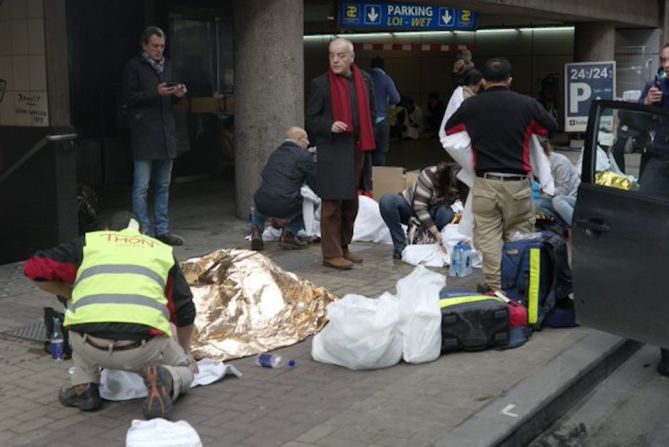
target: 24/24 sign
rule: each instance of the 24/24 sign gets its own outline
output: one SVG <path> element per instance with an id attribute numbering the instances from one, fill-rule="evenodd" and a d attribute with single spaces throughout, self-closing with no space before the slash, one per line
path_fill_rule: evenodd
<path id="1" fill-rule="evenodd" d="M 571 63 L 565 65 L 565 132 L 582 132 L 586 131 L 589 110 L 591 102 L 596 99 L 615 99 L 615 74 L 616 68 L 615 61 Z"/>

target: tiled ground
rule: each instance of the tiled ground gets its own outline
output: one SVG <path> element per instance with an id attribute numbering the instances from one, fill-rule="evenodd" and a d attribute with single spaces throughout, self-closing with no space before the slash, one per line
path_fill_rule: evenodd
<path id="1" fill-rule="evenodd" d="M 297 361 L 297 368 L 272 370 L 256 367 L 251 358 L 233 361 L 245 375 L 193 390 L 175 405 L 174 419 L 184 419 L 194 426 L 207 446 L 429 446 L 478 410 L 589 333 L 586 329 L 565 330 L 544 330 L 523 347 L 515 350 L 449 354 L 430 364 L 414 365 L 401 364 L 385 370 L 358 372 L 314 362 L 310 357 L 311 340 L 280 350 L 283 355 Z M 0 445 L 68 446 L 123 445 L 131 420 L 141 416 L 141 402 L 107 403 L 100 412 L 86 414 L 58 405 L 56 398 L 57 389 L 66 384 L 70 362 L 53 363 L 38 344 L 2 337 L 0 349 Z M 174 230 L 187 238 L 188 245 L 175 251 L 182 260 L 220 247 L 246 247 L 243 236 L 247 224 L 232 217 L 230 204 L 211 210 L 213 198 L 228 194 L 214 186 L 194 199 L 188 194 L 175 194 Z M 386 290 L 393 291 L 396 280 L 411 272 L 411 267 L 391 259 L 389 246 L 364 243 L 352 247 L 365 257 L 365 263 L 351 271 L 338 272 L 320 265 L 319 246 L 310 247 L 303 255 L 310 259 L 296 273 L 341 295 L 351 292 L 374 297 Z M 0 265 L 0 333 L 41 319 L 43 305 L 57 305 L 55 300 L 38 291 L 22 277 L 20 264 Z M 449 279 L 449 288 L 468 288 L 477 282 L 475 277 L 457 281 Z M 265 254 L 280 260 L 286 254 L 270 241 Z"/>

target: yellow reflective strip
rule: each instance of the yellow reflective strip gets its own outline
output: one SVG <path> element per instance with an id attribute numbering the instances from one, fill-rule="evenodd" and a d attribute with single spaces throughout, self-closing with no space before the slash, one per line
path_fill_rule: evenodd
<path id="1" fill-rule="evenodd" d="M 535 324 L 538 320 L 538 307 L 540 279 L 541 259 L 541 248 L 530 248 L 530 255 L 529 283 L 528 290 L 528 322 L 531 324 Z"/>
<path id="2" fill-rule="evenodd" d="M 444 308 L 450 306 L 466 303 L 473 303 L 493 299 L 502 302 L 504 301 L 500 298 L 495 296 L 479 295 L 474 295 L 470 296 L 466 296 L 456 297 L 450 298 L 440 299 L 440 308 Z"/>

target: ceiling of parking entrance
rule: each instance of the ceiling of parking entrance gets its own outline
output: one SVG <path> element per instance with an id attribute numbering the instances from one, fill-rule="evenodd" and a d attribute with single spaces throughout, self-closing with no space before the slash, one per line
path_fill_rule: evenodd
<path id="1" fill-rule="evenodd" d="M 402 2 L 383 1 L 389 3 L 407 3 L 441 5 L 463 9 L 470 9 L 479 13 L 478 28 L 553 26 L 589 21 L 610 21 L 621 27 L 656 27 L 659 14 L 659 6 L 657 0 L 623 0 L 616 2 L 616 8 L 611 8 L 610 0 L 591 0 L 587 2 L 576 0 L 452 0 L 446 2 L 437 0 L 413 0 Z M 333 33 L 338 31 L 336 19 L 338 6 L 341 2 L 333 0 L 304 0 L 305 34 Z M 608 16 L 592 16 L 598 11 Z M 634 10 L 625 11 L 630 8 Z"/>

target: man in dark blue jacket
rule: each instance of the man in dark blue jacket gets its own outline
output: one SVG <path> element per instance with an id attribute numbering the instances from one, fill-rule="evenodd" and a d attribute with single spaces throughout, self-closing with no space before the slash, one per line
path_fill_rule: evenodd
<path id="1" fill-rule="evenodd" d="M 176 129 L 172 105 L 186 95 L 187 89 L 185 84 L 174 82 L 171 66 L 164 56 L 166 35 L 159 27 L 149 26 L 144 31 L 141 38 L 142 53 L 126 63 L 124 75 L 124 103 L 128 110 L 130 141 L 134 163 L 134 171 L 132 197 L 133 211 L 139 221 L 142 233 L 147 234 L 155 234 L 155 238 L 166 244 L 175 246 L 184 244 L 183 238 L 169 232 L 168 211 L 169 191 L 173 161 L 177 157 L 176 140 Z M 152 181 L 154 189 L 154 198 L 155 232 L 151 229 L 147 203 L 148 188 Z"/>
<path id="2" fill-rule="evenodd" d="M 372 61 L 372 68 L 371 72 L 374 88 L 373 92 L 376 114 L 374 127 L 376 148 L 372 153 L 373 163 L 374 166 L 384 166 L 389 149 L 389 144 L 390 128 L 387 119 L 388 104 L 397 105 L 400 101 L 400 95 L 391 77 L 384 72 L 384 60 L 379 57 L 375 57 Z"/>
<path id="3" fill-rule="evenodd" d="M 309 144 L 308 136 L 305 130 L 299 127 L 291 127 L 286 131 L 284 142 L 271 154 L 261 174 L 262 178 L 261 185 L 254 195 L 255 208 L 251 212 L 252 230 L 251 249 L 256 250 L 263 250 L 263 244 L 262 235 L 266 221 L 270 218 L 280 223 L 284 228 L 280 240 L 280 246 L 287 249 L 302 248 L 307 247 L 307 242 L 298 236 L 298 232 L 305 228 L 302 213 L 302 197 L 299 189 L 306 183 L 310 188 L 315 189 L 316 163 L 312 154 L 306 150 Z"/>

